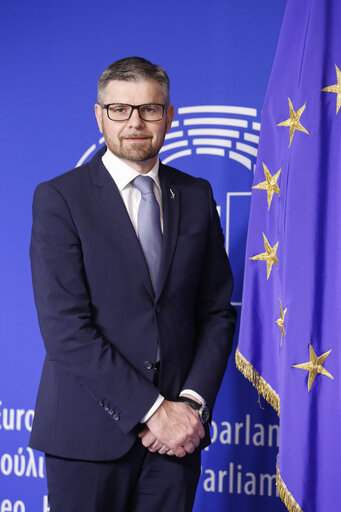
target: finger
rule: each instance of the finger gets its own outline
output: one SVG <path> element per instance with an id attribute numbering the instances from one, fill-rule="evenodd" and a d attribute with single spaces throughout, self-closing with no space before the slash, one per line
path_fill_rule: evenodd
<path id="1" fill-rule="evenodd" d="M 192 442 L 195 448 L 197 448 L 198 447 L 200 443 L 200 438 L 198 437 L 194 437 L 196 438 L 192 438 Z"/>
<path id="2" fill-rule="evenodd" d="M 147 448 L 148 448 L 156 441 L 156 437 L 150 432 L 147 432 L 141 439 L 143 445 Z"/>
<path id="3" fill-rule="evenodd" d="M 173 450 L 169 450 L 166 454 L 169 456 L 174 456 L 175 454 Z"/>
<path id="4" fill-rule="evenodd" d="M 186 455 L 186 451 L 182 445 L 179 445 L 171 449 L 173 450 L 175 456 L 181 458 L 185 456 Z"/>
<path id="5" fill-rule="evenodd" d="M 201 429 L 200 427 L 199 432 L 199 436 L 202 440 L 205 436 L 205 430 L 202 424 L 200 424 Z"/>
<path id="6" fill-rule="evenodd" d="M 148 447 L 149 451 L 153 452 L 157 452 L 161 449 L 163 445 L 160 441 L 156 440 L 153 444 Z"/>
<path id="7" fill-rule="evenodd" d="M 200 423 L 196 426 L 198 427 L 194 429 L 191 436 L 190 436 L 193 441 L 199 440 L 205 437 L 205 431 L 202 424 Z"/>
<path id="8" fill-rule="evenodd" d="M 189 435 L 185 441 L 192 441 L 196 448 L 200 443 L 200 441 L 202 437 L 200 434 L 200 430 L 199 432 L 195 430 Z M 183 442 L 182 444 L 184 444 Z"/>
<path id="9" fill-rule="evenodd" d="M 187 453 L 191 454 L 192 453 L 195 451 L 195 446 L 193 442 L 192 441 L 188 441 L 190 442 L 185 443 L 184 448 L 186 452 Z"/>
<path id="10" fill-rule="evenodd" d="M 158 453 L 162 455 L 167 454 L 171 451 L 166 445 L 162 445 L 160 449 L 159 448 Z"/>
<path id="11" fill-rule="evenodd" d="M 143 430 L 138 433 L 138 437 L 140 438 L 143 438 L 149 430 L 146 426 Z"/>

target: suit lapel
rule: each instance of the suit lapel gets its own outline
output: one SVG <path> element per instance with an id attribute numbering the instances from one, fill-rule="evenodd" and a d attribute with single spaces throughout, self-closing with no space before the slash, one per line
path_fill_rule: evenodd
<path id="1" fill-rule="evenodd" d="M 98 201 L 99 206 L 104 213 L 110 227 L 109 231 L 111 236 L 114 236 L 117 243 L 121 244 L 126 252 L 127 256 L 131 261 L 132 271 L 137 272 L 137 279 L 139 275 L 150 295 L 154 295 L 147 264 L 137 237 L 129 216 L 118 189 L 114 181 L 100 159 L 94 161 L 91 170 L 94 193 Z"/>
<path id="2" fill-rule="evenodd" d="M 180 203 L 180 198 L 179 193 L 172 183 L 171 175 L 167 168 L 160 162 L 159 174 L 162 192 L 163 214 L 163 241 L 159 276 L 155 299 L 158 300 L 161 294 L 167 278 L 176 245 L 179 225 Z"/>

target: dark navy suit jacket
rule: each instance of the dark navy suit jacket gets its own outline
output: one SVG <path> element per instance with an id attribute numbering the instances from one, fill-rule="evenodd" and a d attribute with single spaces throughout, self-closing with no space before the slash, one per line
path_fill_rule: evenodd
<path id="1" fill-rule="evenodd" d="M 136 439 L 141 420 L 161 392 L 168 400 L 175 400 L 182 389 L 191 388 L 203 396 L 212 410 L 231 350 L 236 311 L 229 305 L 233 281 L 223 242 L 223 237 L 210 186 L 205 180 L 195 178 L 160 163 L 164 230 L 160 276 L 155 294 L 152 287 L 146 262 L 133 227 L 116 185 L 101 160 L 104 150 L 100 150 L 90 162 L 37 187 L 34 197 L 32 238 L 30 251 L 35 299 L 41 332 L 47 352 L 40 383 L 30 444 L 33 448 L 62 457 L 92 460 L 108 460 L 118 458 L 127 452 Z M 160 348 L 160 375 L 158 389 L 153 384 L 153 369 L 149 363 L 155 363 L 158 344 Z"/>

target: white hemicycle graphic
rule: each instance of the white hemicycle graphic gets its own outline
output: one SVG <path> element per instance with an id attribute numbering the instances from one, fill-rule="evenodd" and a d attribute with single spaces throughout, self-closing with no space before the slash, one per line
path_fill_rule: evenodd
<path id="1" fill-rule="evenodd" d="M 232 106 L 205 105 L 201 106 L 182 107 L 178 109 L 178 119 L 172 124 L 171 131 L 166 135 L 165 142 L 160 151 L 162 161 L 166 164 L 178 158 L 195 154 L 203 154 L 227 157 L 240 163 L 248 169 L 252 170 L 256 161 L 260 127 L 260 123 L 253 120 L 257 117 L 257 110 L 253 108 Z M 168 143 L 169 139 L 173 142 Z"/>
<path id="2" fill-rule="evenodd" d="M 160 151 L 160 159 L 165 164 L 182 157 L 193 155 L 213 155 L 231 159 L 241 164 L 249 170 L 254 170 L 257 154 L 257 150 L 259 141 L 260 123 L 256 121 L 257 115 L 257 110 L 253 108 L 222 105 L 203 105 L 197 106 L 182 107 L 178 109 L 177 118 L 173 121 L 170 132 L 166 135 L 164 144 Z M 77 162 L 76 167 L 80 166 L 97 148 L 96 144 L 92 144 Z M 98 142 L 99 146 L 105 142 L 102 136 Z"/>

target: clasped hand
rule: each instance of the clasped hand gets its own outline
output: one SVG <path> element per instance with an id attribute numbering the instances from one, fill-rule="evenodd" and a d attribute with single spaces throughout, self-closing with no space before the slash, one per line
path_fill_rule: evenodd
<path id="1" fill-rule="evenodd" d="M 205 434 L 204 428 L 200 420 L 198 413 L 187 404 L 180 402 L 175 402 L 164 400 L 160 406 L 146 422 L 146 428 L 138 434 L 143 445 L 152 452 L 157 452 L 161 454 L 174 455 L 178 457 L 182 457 L 189 453 L 193 453 L 196 448 Z"/>

